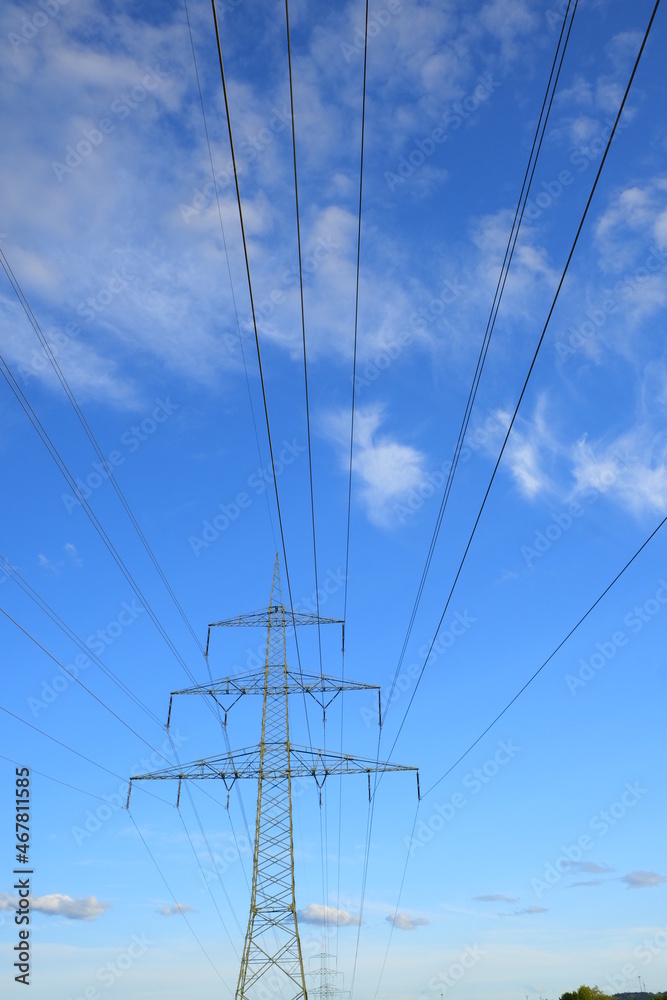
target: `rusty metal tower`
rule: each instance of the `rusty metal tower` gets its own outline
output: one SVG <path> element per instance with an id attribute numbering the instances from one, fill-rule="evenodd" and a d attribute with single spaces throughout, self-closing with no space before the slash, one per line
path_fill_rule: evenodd
<path id="1" fill-rule="evenodd" d="M 276 555 L 269 607 L 262 611 L 209 625 L 206 652 L 207 657 L 212 627 L 263 627 L 267 628 L 266 659 L 262 669 L 171 693 L 168 726 L 175 695 L 205 695 L 213 698 L 223 711 L 226 724 L 228 710 L 245 694 L 255 694 L 263 697 L 261 737 L 259 745 L 130 778 L 130 787 L 135 780 L 179 780 L 178 802 L 183 780 L 221 779 L 229 792 L 239 778 L 254 778 L 258 785 L 250 911 L 235 1000 L 257 1000 L 257 984 L 271 972 L 275 991 L 298 1000 L 307 1000 L 307 985 L 298 927 L 295 886 L 291 783 L 294 778 L 312 776 L 320 790 L 329 775 L 367 773 L 370 796 L 370 773 L 417 769 L 291 743 L 289 725 L 289 695 L 297 693 L 311 696 L 324 711 L 343 690 L 379 690 L 377 686 L 300 672 L 287 665 L 286 630 L 288 626 L 343 623 L 308 613 L 287 611 L 282 601 L 278 559 Z"/>

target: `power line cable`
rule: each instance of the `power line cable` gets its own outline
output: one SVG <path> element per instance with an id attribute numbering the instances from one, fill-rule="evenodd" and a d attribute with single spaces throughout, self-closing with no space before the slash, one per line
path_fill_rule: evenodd
<path id="1" fill-rule="evenodd" d="M 100 801 L 108 805 L 108 801 L 103 797 L 70 784 L 34 768 L 30 765 L 15 760 L 0 753 L 0 758 L 14 764 L 18 767 L 27 766 L 32 774 L 37 774 L 49 780 L 75 791 Z"/>
<path id="2" fill-rule="evenodd" d="M 158 725 L 163 729 L 164 726 L 157 717 L 111 669 L 106 666 L 103 662 L 63 620 L 48 603 L 45 599 L 41 597 L 11 564 L 4 556 L 0 555 L 0 559 L 4 565 L 4 570 L 13 580 L 30 598 L 57 626 L 70 639 L 91 659 L 95 662 L 106 675 L 140 708 Z"/>
<path id="3" fill-rule="evenodd" d="M 388 713 L 397 681 L 402 667 L 430 568 L 441 526 L 458 466 L 477 393 L 518 238 L 558 83 L 578 2 L 575 0 L 564 44 L 561 52 L 561 45 L 568 19 L 571 0 L 567 6 L 540 113 L 509 236 L 471 386 L 441 502 L 416 597 L 387 700 L 385 719 Z"/>
<path id="4" fill-rule="evenodd" d="M 587 610 L 520 689 L 479 735 L 445 772 L 423 793 L 417 807 L 409 841 L 412 842 L 421 803 L 472 751 L 520 697 L 567 642 L 634 562 L 667 521 L 667 515 L 661 521 Z M 408 847 L 398 898 L 394 912 L 394 919 L 397 913 L 404 886 L 411 851 Z M 379 991 L 389 950 L 393 928 L 393 923 L 386 950 L 377 987 L 374 996 L 375 1000 Z"/>
<path id="5" fill-rule="evenodd" d="M 0 247 L 0 263 L 41 345 L 43 350 L 55 373 L 82 427 L 101 463 L 107 476 L 142 544 L 187 628 L 203 654 L 203 646 L 169 582 L 116 478 L 111 465 L 106 459 L 98 442 L 40 326 L 16 276 L 10 265 L 4 252 Z"/>
<path id="6" fill-rule="evenodd" d="M 17 721 L 89 763 L 123 782 L 127 781 L 127 779 L 93 760 L 86 755 L 78 751 L 39 728 L 3 706 L 0 706 L 0 711 L 13 718 Z M 145 792 L 163 803 L 166 802 L 161 797 L 145 789 L 141 789 Z"/>
<path id="7" fill-rule="evenodd" d="M 268 443 L 269 447 L 277 512 L 279 524 L 290 610 L 294 632 L 296 651 L 300 676 L 303 676 L 289 570 L 281 508 L 275 468 L 275 463 L 269 416 L 265 382 L 263 370 L 250 268 L 237 165 L 233 137 L 230 110 L 216 5 L 216 0 L 211 0 L 219 62 L 235 183 L 238 213 L 243 245 L 246 273 L 261 387 Z M 303 696 L 306 723 L 308 734 L 308 743 L 312 745 L 305 690 Z"/>
<path id="8" fill-rule="evenodd" d="M 236 958 L 239 958 L 237 950 L 212 891 L 209 882 L 206 878 L 202 865 L 181 811 L 179 807 L 178 811 L 181 822 L 187 838 L 191 847 L 202 877 L 204 881 L 223 928 L 227 936 Z"/>
<path id="9" fill-rule="evenodd" d="M 289 0 L 285 0 L 285 12 L 290 102 L 296 222 L 302 339 L 307 440 L 313 553 L 320 675 L 323 679 L 322 644 L 320 618 L 320 608 L 316 534 L 311 433 L 309 398 L 307 350 L 305 316 L 300 217 L 298 183 L 295 116 L 289 10 Z M 324 936 L 328 946 L 329 939 L 328 904 L 328 859 L 322 813 L 320 810 L 320 833 L 322 864 L 322 891 L 324 907 Z M 323 746 L 326 752 L 326 715 L 323 708 Z M 325 785 L 324 792 L 325 803 L 324 818 L 324 825 L 326 828 L 327 812 L 327 789 Z"/>
<path id="10" fill-rule="evenodd" d="M 399 908 L 405 883 L 410 856 L 410 851 L 408 847 L 399 890 L 397 901 L 391 921 L 390 931 L 378 981 L 373 1000 L 376 1000 L 382 980 L 390 948 Z M 421 799 L 417 804 L 412 829 L 410 836 L 410 842 L 412 842 L 419 812 L 421 804 Z"/>
<path id="11" fill-rule="evenodd" d="M 361 124 L 357 245 L 353 358 L 351 409 L 347 516 L 344 595 L 343 626 L 344 631 L 347 615 L 350 541 L 354 428 L 358 334 L 359 297 L 360 293 L 360 266 L 363 181 L 367 73 L 369 0 L 365 1 L 364 45 Z M 340 910 L 340 868 L 342 825 L 342 781 L 339 785 L 338 861 L 337 880 L 337 905 Z M 344 690 L 341 695 L 340 747 L 342 753 L 344 736 Z M 345 680 L 345 639 L 343 630 L 342 655 L 342 679 Z M 336 948 L 338 953 L 339 935 L 339 925 L 337 921 L 336 930 Z"/>
<path id="12" fill-rule="evenodd" d="M 264 465 L 260 444 L 252 396 L 235 292 L 233 283 L 227 243 L 223 221 L 219 190 L 213 162 L 212 149 L 205 111 L 203 97 L 187 0 L 184 0 L 184 4 L 192 53 L 207 148 L 212 180 L 215 194 L 219 222 L 222 238 L 237 329 L 252 419 L 253 428 L 260 465 L 263 469 Z M 277 548 L 272 516 L 267 491 L 264 491 L 274 547 Z"/>
<path id="13" fill-rule="evenodd" d="M 657 526 L 616 575 L 611 582 L 602 592 L 538 668 L 484 730 L 459 757 L 422 795 L 422 800 L 433 791 L 465 758 L 518 699 L 578 629 L 637 558 L 667 521 L 667 515 Z"/>
<path id="14" fill-rule="evenodd" d="M 390 759 L 418 690 L 449 605 L 483 512 L 531 376 L 533 371 L 561 290 L 577 245 L 619 122 L 656 15 L 661 0 L 656 0 L 652 13 L 616 116 L 598 169 L 570 250 L 560 278 L 534 354 L 492 474 L 466 546 L 437 627 L 398 730 L 389 754 Z"/>
<path id="15" fill-rule="evenodd" d="M 605 149 L 604 153 L 563 270 L 548 314 L 520 395 L 487 489 L 449 594 L 434 636 L 425 659 L 387 759 L 391 758 L 411 707 L 442 624 L 484 508 L 530 378 L 533 370 L 561 289 L 577 244 L 619 121 L 621 116 L 653 22 L 660 0 L 657 0 L 647 28 Z M 379 783 L 376 778 L 373 800 Z M 370 829 L 367 845 L 367 857 L 370 844 Z M 372 822 L 373 811 L 370 816 Z"/>
<path id="16" fill-rule="evenodd" d="M 25 628 L 3 608 L 0 606 L 0 612 L 11 622 L 61 669 L 67 674 L 97 702 L 119 722 L 150 749 L 154 750 L 150 743 L 106 704 L 104 700 L 97 695 L 89 688 L 71 671 L 63 664 L 51 653 Z"/>
<path id="17" fill-rule="evenodd" d="M 321 630 L 319 619 L 320 615 L 319 592 L 317 562 L 316 529 L 313 478 L 308 378 L 303 276 L 297 166 L 296 135 L 290 31 L 289 8 L 289 0 L 285 0 L 286 26 L 291 118 L 291 124 L 293 159 L 298 258 L 303 357 L 305 398 L 309 471 L 312 536 L 315 582 L 320 673 L 323 677 Z"/>
<path id="18" fill-rule="evenodd" d="M 145 848 L 166 888 L 174 903 L 176 910 L 180 913 L 204 955 L 218 977 L 230 994 L 233 992 L 220 973 L 208 954 L 183 910 L 177 900 L 156 860 L 131 813 L 128 810 L 128 814 L 134 825 L 137 832 L 143 843 Z"/>
<path id="19" fill-rule="evenodd" d="M 74 479 L 69 469 L 21 388 L 3 356 L 0 353 L 0 372 L 34 428 L 70 488 L 78 500 L 109 552 L 142 604 L 150 618 L 168 647 L 193 683 L 196 683 L 196 679 L 173 643 L 139 586 Z"/>

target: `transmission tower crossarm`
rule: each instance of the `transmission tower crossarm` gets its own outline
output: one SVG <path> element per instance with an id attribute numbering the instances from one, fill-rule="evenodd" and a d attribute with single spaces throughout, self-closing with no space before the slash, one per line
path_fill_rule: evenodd
<path id="1" fill-rule="evenodd" d="M 267 608 L 254 612 L 241 615 L 209 624 L 209 629 L 215 627 L 258 627 L 267 628 L 271 616 L 274 620 L 285 612 L 286 621 L 289 625 L 336 624 L 342 624 L 344 620 L 320 616 L 314 613 L 299 611 L 287 611 L 280 605 L 272 605 Z"/>
<path id="2" fill-rule="evenodd" d="M 270 696 L 305 692 L 310 693 L 326 693 L 348 691 L 379 690 L 379 685 L 357 682 L 324 674 L 311 674 L 287 667 L 286 682 L 281 678 L 269 684 L 268 692 Z M 264 695 L 266 690 L 266 681 L 264 668 L 257 671 L 221 678 L 214 681 L 171 692 L 171 696 L 184 695 Z"/>
<path id="3" fill-rule="evenodd" d="M 131 776 L 131 780 L 187 780 L 220 779 L 226 782 L 244 778 L 255 778 L 261 777 L 276 780 L 288 777 L 313 777 L 319 785 L 330 775 L 382 773 L 386 772 L 419 771 L 416 767 L 354 756 L 333 750 L 325 750 L 289 743 L 289 765 L 281 763 L 277 767 L 270 763 L 271 751 L 286 748 L 284 743 L 264 741 L 264 761 L 260 760 L 262 753 L 261 747 L 256 746 L 175 766 L 144 774 Z"/>
<path id="4" fill-rule="evenodd" d="M 380 690 L 380 686 L 319 674 L 306 673 L 287 667 L 283 677 L 270 679 L 266 677 L 265 669 L 222 678 L 210 682 L 171 692 L 167 728 L 170 723 L 173 697 L 186 695 L 211 696 L 224 711 L 226 720 L 227 714 L 243 695 L 256 695 L 274 697 L 282 697 L 292 694 L 309 694 L 324 711 L 344 691 L 352 691 Z M 381 725 L 381 701 L 379 720 Z"/>

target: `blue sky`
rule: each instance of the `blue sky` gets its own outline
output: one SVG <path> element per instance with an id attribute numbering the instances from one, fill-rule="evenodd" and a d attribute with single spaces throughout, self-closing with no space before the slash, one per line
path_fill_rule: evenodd
<path id="1" fill-rule="evenodd" d="M 323 940 L 356 998 L 554 998 L 584 982 L 614 992 L 666 985 L 663 706 L 667 579 L 660 532 L 515 704 L 447 777 L 438 781 L 540 666 L 658 524 L 667 509 L 667 365 L 663 333 L 667 303 L 667 193 L 663 11 L 659 11 L 490 495 L 417 693 L 415 687 L 543 327 L 653 6 L 581 0 L 451 497 L 393 698 L 388 699 L 475 368 L 566 5 L 507 0 L 467 3 L 389 0 L 371 7 L 369 46 L 345 674 L 383 689 L 382 756 L 397 762 L 419 767 L 423 799 L 418 811 L 413 775 L 387 775 L 377 791 L 362 911 L 368 796 L 364 777 L 327 782 L 321 813 L 315 786 L 299 783 L 295 795 L 297 897 L 305 952 L 314 967 Z M 2 4 L 2 249 L 165 576 L 201 643 L 208 623 L 266 605 L 279 535 L 212 18 L 207 2 L 188 3 L 218 195 L 216 199 L 184 5 L 46 1 Z M 13 762 L 32 767 L 33 998 L 227 996 L 235 987 L 248 909 L 255 788 L 249 783 L 226 804 L 224 789 L 194 784 L 175 810 L 176 787 L 163 783 L 132 791 L 131 818 L 123 808 L 129 775 L 175 761 L 164 727 L 170 692 L 191 683 L 148 609 L 198 682 L 207 677 L 203 658 L 111 486 L 5 276 L 0 289 L 1 353 L 140 590 L 121 573 L 3 379 L 1 390 L 3 557 L 81 639 L 90 661 L 18 585 L 6 565 L 0 579 L 0 605 L 43 649 L 3 615 L 2 745 L 4 862 L 0 899 L 0 981 L 13 991 Z M 296 4 L 290 9 L 320 608 L 326 616 L 343 617 L 356 266 L 364 6 Z M 312 610 L 315 598 L 284 7 L 219 0 L 219 15 L 294 606 Z M 375 694 L 348 694 L 323 722 L 309 711 L 313 742 L 339 747 L 342 709 L 345 750 L 372 758 L 378 751 Z M 181 762 L 225 751 L 220 730 L 202 701 L 186 698 L 175 705 L 172 730 Z M 219 677 L 257 664 L 263 636 L 238 630 L 212 638 L 211 669 Z M 259 706 L 246 701 L 229 713 L 229 745 L 249 747 L 259 736 Z M 341 674 L 340 631 L 323 631 L 323 669 Z M 305 631 L 300 650 L 304 670 L 319 672 L 317 635 Z M 294 702 L 294 740 L 307 740 L 303 706 Z M 85 688 L 65 676 L 44 650 L 76 671 Z"/>

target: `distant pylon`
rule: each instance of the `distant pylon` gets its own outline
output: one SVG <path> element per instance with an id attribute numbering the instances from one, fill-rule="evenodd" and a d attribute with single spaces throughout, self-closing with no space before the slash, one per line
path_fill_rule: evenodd
<path id="1" fill-rule="evenodd" d="M 257 778 L 258 788 L 250 911 L 235 1000 L 261 1000 L 256 986 L 270 971 L 273 975 L 272 992 L 282 995 L 282 987 L 290 987 L 292 1000 L 307 1000 L 307 986 L 298 927 L 295 887 L 291 784 L 293 778 L 313 776 L 320 790 L 330 774 L 367 773 L 370 794 L 370 773 L 417 769 L 293 744 L 289 732 L 289 694 L 310 694 L 324 710 L 342 690 L 380 689 L 374 686 L 294 670 L 288 666 L 286 655 L 286 625 L 329 624 L 338 621 L 300 612 L 287 612 L 282 602 L 278 559 L 276 555 L 269 607 L 265 611 L 214 623 L 210 628 L 221 626 L 267 626 L 266 660 L 261 670 L 171 693 L 168 726 L 174 696 L 187 694 L 210 695 L 226 713 L 243 694 L 262 694 L 263 700 L 261 739 L 256 747 L 209 758 L 130 778 L 130 793 L 133 780 L 179 779 L 179 791 L 182 780 L 221 779 L 229 792 L 238 778 Z"/>
<path id="2" fill-rule="evenodd" d="M 332 956 L 325 954 L 325 945 L 323 940 L 320 956 L 314 956 L 314 960 L 319 960 L 319 967 L 309 972 L 315 983 L 309 990 L 310 1000 L 332 1000 L 349 995 L 336 985 L 336 977 L 342 977 L 342 973 L 334 971 L 327 960 L 331 960 Z"/>

